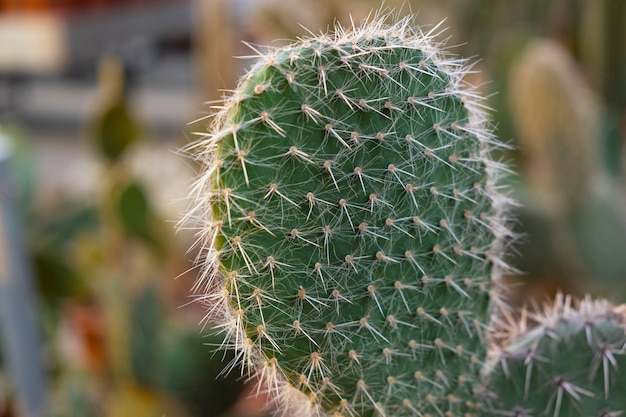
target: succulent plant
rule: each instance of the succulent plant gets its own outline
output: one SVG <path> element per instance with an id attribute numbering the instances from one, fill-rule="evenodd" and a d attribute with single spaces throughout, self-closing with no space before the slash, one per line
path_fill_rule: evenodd
<path id="1" fill-rule="evenodd" d="M 203 222 L 200 243 L 205 249 L 204 272 L 196 287 L 209 306 L 209 315 L 227 333 L 227 344 L 236 347 L 238 356 L 231 366 L 243 365 L 242 371 L 260 376 L 283 410 L 321 414 L 371 416 L 472 415 L 478 407 L 479 375 L 486 353 L 485 333 L 488 327 L 491 279 L 504 264 L 500 256 L 501 239 L 508 234 L 502 210 L 508 201 L 499 191 L 498 177 L 507 168 L 490 157 L 490 151 L 503 145 L 492 135 L 480 96 L 463 79 L 469 71 L 466 61 L 449 56 L 434 39 L 440 26 L 423 33 L 408 17 L 390 26 L 384 24 L 385 16 L 377 15 L 361 27 L 336 27 L 334 33 L 308 37 L 284 48 L 255 48 L 257 61 L 216 115 L 209 133 L 190 148 L 207 167 L 196 188 L 197 204 L 189 215 Z"/>
<path id="2" fill-rule="evenodd" d="M 528 44 L 513 66 L 509 76 L 511 109 L 518 129 L 518 140 L 526 157 L 527 193 L 517 196 L 527 208 L 521 217 L 528 237 L 517 266 L 532 276 L 551 275 L 555 272 L 566 279 L 571 288 L 575 286 L 581 292 L 590 292 L 619 301 L 625 296 L 623 280 L 626 263 L 622 249 L 625 245 L 626 217 L 623 188 L 612 173 L 606 157 L 607 149 L 602 130 L 606 112 L 601 99 L 587 84 L 576 63 L 565 48 L 553 41 L 537 40 Z M 532 260 L 532 251 L 539 251 L 541 261 L 549 260 L 552 274 Z M 620 151 L 612 149 L 612 153 L 618 155 Z"/>
<path id="3" fill-rule="evenodd" d="M 195 189 L 195 204 L 188 217 L 201 221 L 202 273 L 195 289 L 208 307 L 208 316 L 226 335 L 224 345 L 238 351 L 229 368 L 259 377 L 284 414 L 350 416 L 415 416 L 614 417 L 626 412 L 624 379 L 619 375 L 626 347 L 624 315 L 606 302 L 583 300 L 575 309 L 569 297 L 561 297 L 545 311 L 518 321 L 492 285 L 506 267 L 502 253 L 509 236 L 506 209 L 511 201 L 502 193 L 500 179 L 508 168 L 490 155 L 504 146 L 492 135 L 480 96 L 464 80 L 469 69 L 465 61 L 452 57 L 434 40 L 438 27 L 423 33 L 408 17 L 388 27 L 382 14 L 360 26 L 336 27 L 334 33 L 308 37 L 283 48 L 253 48 L 257 61 L 214 116 L 210 131 L 189 147 L 206 168 Z"/>
<path id="4" fill-rule="evenodd" d="M 535 40 L 527 45 L 512 66 L 509 76 L 510 106 L 517 129 L 517 139 L 527 160 L 527 171 L 525 176 L 531 184 L 541 203 L 561 216 L 568 216 L 586 201 L 594 184 L 594 177 L 599 171 L 602 148 L 597 144 L 602 109 L 599 97 L 586 83 L 574 60 L 564 47 L 553 41 Z"/>
<path id="5" fill-rule="evenodd" d="M 626 379 L 621 373 L 626 366 L 626 328 L 623 308 L 615 308 L 604 301 L 593 301 L 587 298 L 574 307 L 570 297 L 558 296 L 555 303 L 531 318 L 540 323 L 530 330 L 526 330 L 526 321 L 522 320 L 514 331 L 510 331 L 501 346 L 493 351 L 486 370 L 486 382 L 493 398 L 488 407 L 484 407 L 483 417 L 497 415 L 523 417 L 554 417 L 579 416 L 612 417 L 622 415 L 626 409 Z"/>

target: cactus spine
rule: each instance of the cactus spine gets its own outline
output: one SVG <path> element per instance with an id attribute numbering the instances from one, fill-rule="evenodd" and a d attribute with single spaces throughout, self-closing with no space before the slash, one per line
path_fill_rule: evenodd
<path id="1" fill-rule="evenodd" d="M 489 322 L 490 280 L 503 263 L 499 256 L 501 238 L 508 233 L 501 214 L 507 200 L 499 192 L 497 178 L 503 167 L 488 155 L 500 145 L 489 130 L 481 99 L 462 79 L 468 70 L 465 62 L 445 54 L 434 40 L 437 28 L 425 33 L 413 27 L 409 17 L 387 27 L 384 16 L 378 16 L 358 28 L 336 28 L 333 34 L 308 37 L 284 48 L 258 50 L 257 62 L 215 116 L 210 133 L 191 147 L 207 169 L 197 184 L 197 204 L 191 214 L 204 222 L 201 243 L 206 250 L 203 276 L 196 286 L 209 306 L 209 317 L 220 322 L 245 371 L 260 376 L 282 409 L 300 413 L 357 416 L 460 416 L 475 415 L 479 373 L 486 353 L 484 334 Z"/>

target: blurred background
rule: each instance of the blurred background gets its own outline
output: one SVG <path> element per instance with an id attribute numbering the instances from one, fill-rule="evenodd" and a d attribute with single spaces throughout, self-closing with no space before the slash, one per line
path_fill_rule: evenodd
<path id="1" fill-rule="evenodd" d="M 262 399 L 248 399 L 255 382 L 244 385 L 239 373 L 219 377 L 220 369 L 233 358 L 228 352 L 211 355 L 211 347 L 221 343 L 190 293 L 197 271 L 192 269 L 194 230 L 174 231 L 186 207 L 185 195 L 199 167 L 178 152 L 207 126 L 204 117 L 226 89 L 232 88 L 251 62 L 234 58 L 251 52 L 242 42 L 280 45 L 305 33 L 300 24 L 314 32 L 325 31 L 337 20 L 348 25 L 350 13 L 357 22 L 381 5 L 378 0 L 0 0 L 0 417 L 64 416 L 258 416 L 267 413 Z M 385 5 L 400 14 L 417 13 L 416 21 L 427 27 L 446 19 L 443 35 L 451 52 L 474 59 L 476 72 L 467 76 L 489 99 L 498 136 L 515 150 L 497 156 L 520 173 L 507 180 L 518 206 L 514 228 L 523 236 L 512 249 L 509 262 L 522 272 L 505 278 L 512 290 L 507 298 L 516 305 L 547 300 L 558 291 L 606 297 L 619 304 L 626 298 L 626 0 L 530 0 L 519 2 L 500 0 L 386 0 Z"/>

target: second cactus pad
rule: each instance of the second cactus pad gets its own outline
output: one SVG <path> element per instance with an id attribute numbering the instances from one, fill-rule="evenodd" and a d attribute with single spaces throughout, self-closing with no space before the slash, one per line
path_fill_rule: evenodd
<path id="1" fill-rule="evenodd" d="M 208 155 L 207 171 L 200 185 L 208 199 L 199 205 L 206 218 L 205 244 L 210 247 L 205 285 L 212 306 L 246 368 L 258 373 L 283 403 L 298 404 L 310 411 L 352 416 L 472 415 L 478 374 L 485 352 L 483 339 L 488 320 L 490 278 L 495 260 L 492 243 L 503 229 L 493 203 L 499 199 L 494 183 L 497 164 L 489 160 L 489 150 L 497 143 L 486 130 L 475 94 L 463 84 L 463 63 L 443 56 L 429 35 L 409 28 L 410 20 L 388 27 L 377 21 L 364 28 L 304 39 L 290 46 L 259 52 L 259 59 L 216 117 L 211 134 L 198 147 Z"/>
<path id="2" fill-rule="evenodd" d="M 569 297 L 558 297 L 553 306 L 547 308 L 545 312 L 533 317 L 540 322 L 537 327 L 527 332 L 512 332 L 491 359 L 485 373 L 489 389 L 493 398 L 490 405 L 481 416 L 490 417 L 494 415 L 525 417 L 615 417 L 623 415 L 626 408 L 626 379 L 623 374 L 626 363 L 626 331 L 624 306 L 612 307 L 607 301 L 592 301 L 587 298 L 574 307 Z"/>

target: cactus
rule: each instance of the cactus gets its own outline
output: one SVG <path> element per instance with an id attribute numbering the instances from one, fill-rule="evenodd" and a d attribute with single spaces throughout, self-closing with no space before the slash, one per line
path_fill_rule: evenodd
<path id="1" fill-rule="evenodd" d="M 603 104 L 595 92 L 587 86 L 575 62 L 565 49 L 553 41 L 542 40 L 530 43 L 511 69 L 510 79 L 511 105 L 519 133 L 518 139 L 526 155 L 528 195 L 520 198 L 525 205 L 534 208 L 523 213 L 522 220 L 528 232 L 527 246 L 521 248 L 520 268 L 534 277 L 556 274 L 567 279 L 566 283 L 573 292 L 590 292 L 618 301 L 624 297 L 623 273 L 626 269 L 626 262 L 622 249 L 626 244 L 626 213 L 624 209 L 625 196 L 622 188 L 608 169 L 602 138 Z M 531 251 L 539 252 L 543 261 L 549 260 L 551 265 L 533 265 Z"/>
<path id="2" fill-rule="evenodd" d="M 502 145 L 491 135 L 480 98 L 462 81 L 467 69 L 464 62 L 447 56 L 433 39 L 436 28 L 426 33 L 411 28 L 410 17 L 387 27 L 382 15 L 360 28 L 336 28 L 335 34 L 313 36 L 283 48 L 254 49 L 259 59 L 217 112 L 210 133 L 190 147 L 206 168 L 196 187 L 196 203 L 189 216 L 202 221 L 203 273 L 195 288 L 209 308 L 207 318 L 216 322 L 226 335 L 225 346 L 238 350 L 231 367 L 261 378 L 282 412 L 300 415 L 368 416 L 553 416 L 619 417 L 626 409 L 626 384 L 618 371 L 626 365 L 626 337 L 623 312 L 602 301 L 584 300 L 574 309 L 570 298 L 558 297 L 554 305 L 534 317 L 534 330 L 525 320 L 497 331 L 510 312 L 490 283 L 507 266 L 502 259 L 503 240 L 511 234 L 506 227 L 507 198 L 500 192 L 499 175 L 507 168 L 490 157 L 490 152 Z"/>
<path id="3" fill-rule="evenodd" d="M 489 407 L 485 407 L 485 417 L 493 415 L 547 417 L 576 417 L 581 416 L 610 417 L 622 415 L 626 408 L 626 378 L 620 373 L 626 366 L 626 328 L 623 308 L 613 308 L 606 302 L 586 299 L 574 308 L 570 298 L 561 296 L 542 314 L 538 315 L 539 326 L 527 332 L 523 320 L 518 331 L 509 332 L 509 339 L 503 343 L 504 347 L 494 350 L 486 371 L 488 386 L 494 397 Z"/>
<path id="4" fill-rule="evenodd" d="M 205 249 L 204 272 L 196 287 L 209 307 L 209 318 L 218 322 L 239 355 L 232 365 L 243 364 L 242 371 L 259 376 L 283 409 L 296 413 L 371 416 L 472 415 L 478 407 L 479 373 L 486 353 L 485 332 L 488 327 L 491 279 L 504 265 L 499 252 L 507 232 L 503 212 L 507 199 L 501 194 L 497 180 L 505 167 L 490 157 L 490 151 L 501 146 L 489 129 L 481 98 L 462 78 L 469 72 L 465 62 L 447 54 L 435 40 L 438 25 L 426 33 L 413 27 L 410 16 L 390 26 L 383 24 L 386 17 L 379 14 L 361 27 L 336 27 L 335 33 L 309 37 L 283 48 L 254 49 L 258 60 L 215 116 L 210 132 L 190 148 L 207 168 L 196 186 L 197 203 L 189 215 L 202 221 L 201 243 Z"/>
<path id="5" fill-rule="evenodd" d="M 539 40 L 530 43 L 516 60 L 509 75 L 510 105 L 518 133 L 518 139 L 526 156 L 528 168 L 526 176 L 541 200 L 541 204 L 556 212 L 558 216 L 567 216 L 584 202 L 589 195 L 593 182 L 592 176 L 599 171 L 601 151 L 595 139 L 599 131 L 601 116 L 601 103 L 596 93 L 587 86 L 574 60 L 564 48 L 554 41 Z"/>

